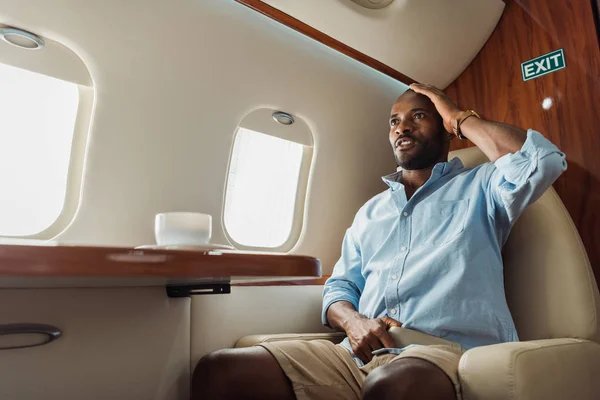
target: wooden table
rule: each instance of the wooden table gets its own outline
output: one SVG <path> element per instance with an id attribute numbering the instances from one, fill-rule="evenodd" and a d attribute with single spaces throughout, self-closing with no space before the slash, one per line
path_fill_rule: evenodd
<path id="1" fill-rule="evenodd" d="M 135 249 L 131 248 L 54 245 L 43 246 L 15 245 L 0 245 L 0 288 L 88 287 L 147 286 L 166 285 L 169 296 L 178 297 L 193 294 L 210 294 L 229 293 L 231 284 L 242 284 L 254 281 L 290 281 L 321 278 L 321 265 L 319 260 L 313 257 L 283 254 L 233 251 L 227 250 L 196 251 Z"/>

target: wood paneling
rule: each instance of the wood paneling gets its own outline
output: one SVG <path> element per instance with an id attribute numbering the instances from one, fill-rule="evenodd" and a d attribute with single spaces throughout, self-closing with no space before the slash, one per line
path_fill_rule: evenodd
<path id="1" fill-rule="evenodd" d="M 594 13 L 594 17 L 596 26 L 596 29 L 598 41 L 600 44 L 600 0 L 591 0 Z"/>
<path id="2" fill-rule="evenodd" d="M 276 21 L 285 25 L 333 49 L 375 69 L 383 73 L 408 85 L 416 81 L 383 63 L 335 39 L 291 16 L 259 0 L 234 0 L 269 17 Z"/>
<path id="3" fill-rule="evenodd" d="M 568 170 L 555 182 L 555 187 L 570 213 L 579 231 L 595 271 L 596 279 L 600 281 L 600 53 L 591 0 L 515 0 L 507 3 L 507 8 L 498 26 L 478 56 L 453 84 L 446 91 L 464 109 L 475 109 L 486 118 L 540 131 L 560 148 L 568 156 Z M 523 83 L 521 75 L 520 63 L 560 48 L 564 49 L 567 68 Z M 540 106 L 546 97 L 553 101 L 551 109 L 545 110 Z M 454 141 L 453 149 L 471 146 L 469 142 Z"/>
<path id="4" fill-rule="evenodd" d="M 30 246 L 0 245 L 0 277 L 29 277 L 33 278 L 48 277 L 92 277 L 99 278 L 122 277 L 133 278 L 164 277 L 176 279 L 187 278 L 212 278 L 217 279 L 241 277 L 276 277 L 282 280 L 286 277 L 299 278 L 321 278 L 321 262 L 313 257 L 283 254 L 247 253 L 235 251 L 185 251 L 163 250 L 138 250 L 126 248 L 99 247 L 51 246 Z"/>
<path id="5" fill-rule="evenodd" d="M 320 278 L 316 279 L 289 280 L 263 281 L 258 280 L 253 282 L 241 283 L 236 283 L 231 286 L 303 286 L 324 285 L 327 280 L 331 275 L 324 275 Z"/>

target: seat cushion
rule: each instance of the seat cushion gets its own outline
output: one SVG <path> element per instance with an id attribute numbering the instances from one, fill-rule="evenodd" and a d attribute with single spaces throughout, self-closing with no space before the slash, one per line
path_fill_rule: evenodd
<path id="1" fill-rule="evenodd" d="M 236 348 L 245 347 L 250 347 L 262 343 L 296 340 L 328 340 L 334 343 L 340 343 L 345 337 L 345 333 L 333 332 L 331 333 L 321 333 L 299 334 L 263 334 L 246 336 L 240 339 L 235 345 Z"/>
<path id="2" fill-rule="evenodd" d="M 459 374 L 464 400 L 505 400 L 509 399 L 530 400 L 562 400 L 566 399 L 595 400 L 599 398 L 600 390 L 600 345 L 594 342 L 576 339 L 552 339 L 527 342 L 514 342 L 480 347 L 469 350 L 462 356 L 459 366 Z"/>

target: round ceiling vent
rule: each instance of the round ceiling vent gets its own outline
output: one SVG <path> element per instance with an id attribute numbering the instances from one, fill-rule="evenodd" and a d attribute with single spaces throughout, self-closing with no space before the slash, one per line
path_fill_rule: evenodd
<path id="1" fill-rule="evenodd" d="M 394 0 L 351 0 L 355 3 L 361 6 L 372 9 L 380 9 L 385 7 L 391 4 Z"/>
<path id="2" fill-rule="evenodd" d="M 0 27 L 0 38 L 4 40 L 5 42 L 23 49 L 32 50 L 38 50 L 44 47 L 45 44 L 43 39 L 29 32 L 21 30 L 16 28 L 4 27 Z"/>

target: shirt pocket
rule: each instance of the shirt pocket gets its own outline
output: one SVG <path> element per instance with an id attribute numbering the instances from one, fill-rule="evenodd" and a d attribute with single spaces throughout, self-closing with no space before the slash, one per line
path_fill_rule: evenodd
<path id="1" fill-rule="evenodd" d="M 429 203 L 418 205 L 413 212 L 411 243 L 411 247 L 415 247 L 434 246 L 439 247 L 453 240 L 464 231 L 466 222 L 469 205 L 468 200 L 457 200 L 455 201 L 436 201 Z"/>

